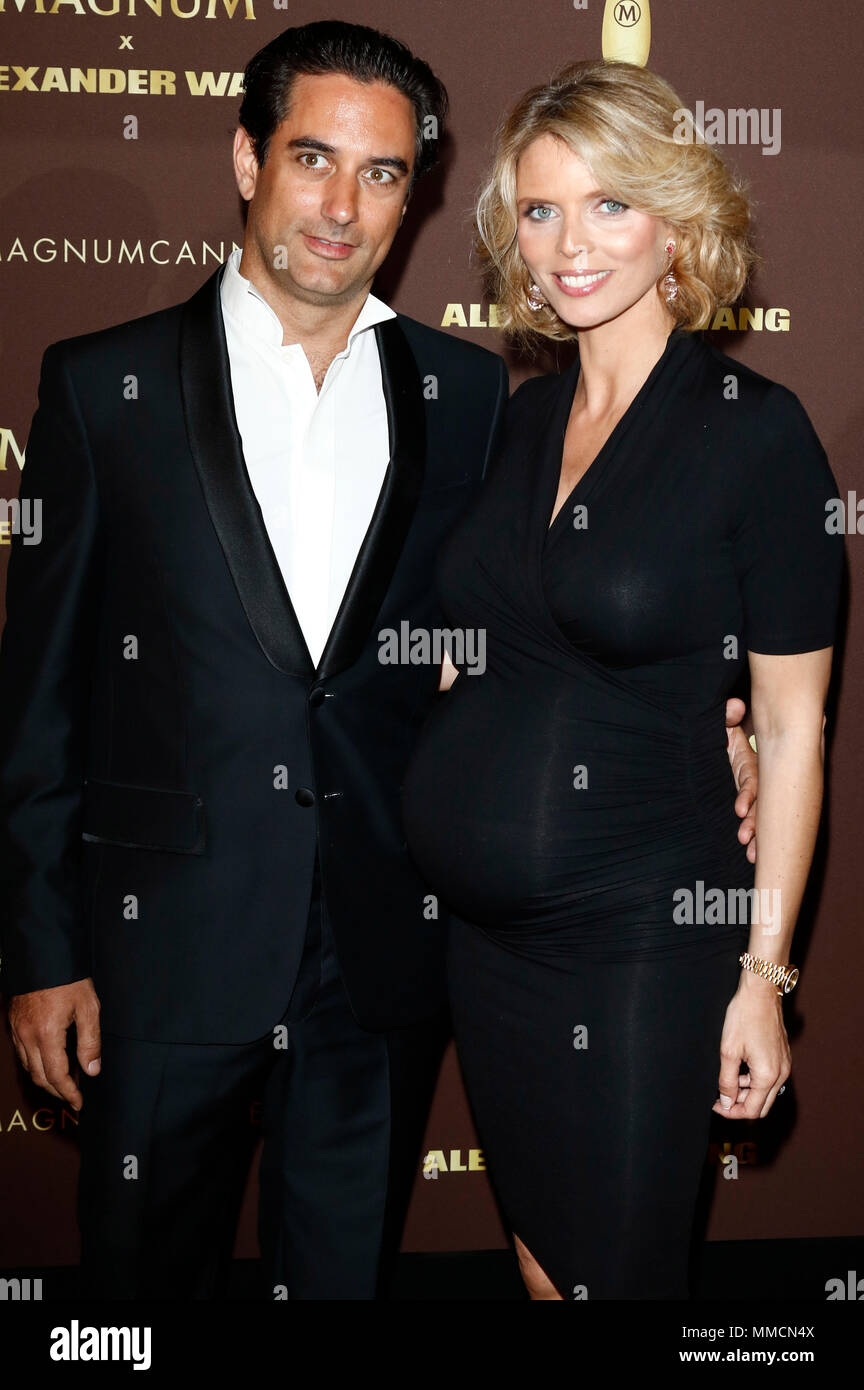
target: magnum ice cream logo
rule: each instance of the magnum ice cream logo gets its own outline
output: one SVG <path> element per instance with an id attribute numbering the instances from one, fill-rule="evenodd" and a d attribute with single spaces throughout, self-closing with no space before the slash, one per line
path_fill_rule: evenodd
<path id="1" fill-rule="evenodd" d="M 644 68 L 648 59 L 650 47 L 651 28 L 649 0 L 606 0 L 602 32 L 602 55 L 608 61 L 629 62 Z"/>
<path id="2" fill-rule="evenodd" d="M 213 19 L 225 12 L 228 18 L 251 20 L 256 20 L 253 0 L 211 0 L 163 0 L 142 0 L 140 17 L 152 13 L 160 19 L 169 15 L 182 19 L 202 18 Z M 33 14 L 54 15 L 68 15 L 110 17 L 121 15 L 125 17 L 139 18 L 135 0 L 13 0 L 9 7 L 20 12 L 28 8 Z M 6 0 L 0 0 L 0 14 L 6 11 Z"/>

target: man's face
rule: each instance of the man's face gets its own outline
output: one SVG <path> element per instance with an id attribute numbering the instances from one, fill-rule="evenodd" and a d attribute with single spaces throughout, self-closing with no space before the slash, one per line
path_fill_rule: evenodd
<path id="1" fill-rule="evenodd" d="M 284 292 L 309 304 L 334 305 L 351 301 L 367 288 L 388 251 L 404 213 L 415 152 L 415 115 L 411 101 L 392 86 L 381 83 L 363 84 L 342 74 L 298 75 L 292 87 L 289 115 L 275 128 L 263 167 L 258 167 L 246 132 L 239 127 L 234 142 L 235 171 L 241 195 L 249 201 L 243 260 L 251 252 L 251 265 L 259 261 Z"/>

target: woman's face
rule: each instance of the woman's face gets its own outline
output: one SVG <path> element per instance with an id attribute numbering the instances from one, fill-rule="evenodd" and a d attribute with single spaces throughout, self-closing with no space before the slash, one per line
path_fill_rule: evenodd
<path id="1" fill-rule="evenodd" d="M 544 297 L 562 320 L 580 330 L 613 320 L 639 304 L 651 316 L 656 310 L 659 320 L 670 317 L 654 287 L 669 262 L 664 243 L 674 234 L 668 223 L 615 201 L 597 182 L 589 167 L 559 139 L 545 134 L 529 144 L 517 164 L 517 232 L 520 254 Z"/>

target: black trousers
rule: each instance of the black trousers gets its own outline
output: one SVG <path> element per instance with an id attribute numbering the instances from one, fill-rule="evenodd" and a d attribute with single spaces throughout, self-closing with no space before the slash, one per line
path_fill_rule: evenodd
<path id="1" fill-rule="evenodd" d="M 378 1035 L 359 1028 L 349 1007 L 320 890 L 320 876 L 316 862 L 304 953 L 298 978 L 284 1016 L 270 1034 L 244 1045 L 163 1044 L 104 1034 L 100 1075 L 82 1080 L 78 1217 L 82 1241 L 82 1292 L 93 1299 L 204 1299 L 221 1297 L 256 1135 L 251 1119 L 254 1104 L 262 1101 L 263 1144 L 259 1177 L 259 1240 L 262 1256 L 262 1298 L 367 1300 L 387 1296 L 423 1139 L 425 1122 L 449 1028 L 446 1016 Z"/>

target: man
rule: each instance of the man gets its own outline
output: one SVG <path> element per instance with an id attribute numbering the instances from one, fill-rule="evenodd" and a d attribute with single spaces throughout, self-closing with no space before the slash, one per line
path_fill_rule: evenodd
<path id="1" fill-rule="evenodd" d="M 396 314 L 369 292 L 419 177 L 434 165 L 447 94 L 428 68 L 399 43 L 364 27 L 325 21 L 285 31 L 249 62 L 234 149 L 235 177 L 249 208 L 242 247 L 184 304 L 47 349 L 20 495 L 43 498 L 42 545 L 13 548 L 0 666 L 6 898 L 2 975 L 17 1052 L 36 1083 L 81 1109 L 79 1214 L 86 1285 L 95 1296 L 205 1298 L 218 1294 L 249 1159 L 249 1103 L 265 1099 L 259 1228 L 270 1297 L 373 1299 L 385 1286 L 411 1186 L 444 1035 L 443 920 L 408 857 L 399 820 L 399 789 L 414 734 L 436 699 L 436 667 L 380 662 L 378 634 L 385 629 L 433 631 L 444 623 L 432 591 L 433 559 L 446 532 L 474 495 L 495 447 L 507 397 L 507 372 L 497 356 Z M 69 1071 L 64 1039 L 75 1023 L 81 1090 Z"/>

